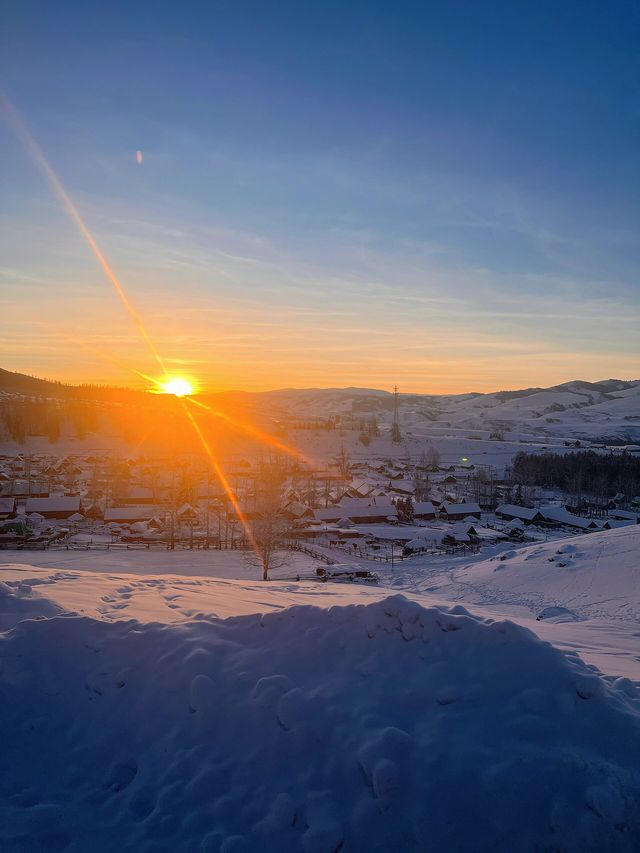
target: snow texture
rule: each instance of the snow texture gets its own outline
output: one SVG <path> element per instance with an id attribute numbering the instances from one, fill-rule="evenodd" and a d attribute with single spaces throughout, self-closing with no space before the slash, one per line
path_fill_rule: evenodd
<path id="1" fill-rule="evenodd" d="M 0 726 L 4 735 L 0 761 L 0 849 L 7 851 L 246 851 L 332 853 L 339 851 L 635 851 L 640 845 L 640 698 L 629 680 L 604 677 L 573 654 L 560 651 L 517 624 L 474 617 L 462 607 L 426 607 L 400 596 L 340 607 L 292 606 L 261 615 L 195 619 L 178 625 L 121 620 L 110 622 L 56 611 L 52 601 L 3 586 L 0 609 L 15 626 L 0 636 Z"/>

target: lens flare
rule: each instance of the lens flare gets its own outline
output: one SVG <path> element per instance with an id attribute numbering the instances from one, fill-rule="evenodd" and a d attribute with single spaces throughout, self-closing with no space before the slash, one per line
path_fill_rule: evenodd
<path id="1" fill-rule="evenodd" d="M 244 531 L 247 540 L 250 546 L 260 560 L 260 550 L 253 534 L 252 530 L 243 513 L 236 494 L 231 486 L 225 473 L 220 463 L 217 459 L 201 430 L 193 414 L 189 409 L 185 401 L 181 400 L 185 413 L 191 424 L 210 462 L 212 468 L 220 484 L 227 496 Z"/>
<path id="2" fill-rule="evenodd" d="M 169 377 L 168 379 L 160 383 L 161 391 L 162 393 L 169 394 L 179 397 L 190 396 L 195 393 L 194 385 L 187 379 L 180 377 Z"/>
<path id="3" fill-rule="evenodd" d="M 303 462 L 311 467 L 322 467 L 319 463 L 296 448 L 288 445 L 262 430 L 238 418 L 233 418 L 221 411 L 190 397 L 189 402 L 208 412 L 211 416 L 219 418 L 227 422 L 237 429 L 254 438 L 261 442 L 267 446 L 286 454 L 295 459 Z"/>
<path id="4" fill-rule="evenodd" d="M 86 242 L 128 313 L 150 351 L 166 376 L 166 369 L 161 357 L 123 286 L 113 270 L 81 215 L 21 117 L 13 105 L 4 94 L 0 93 L 0 116 L 3 116 L 16 135 L 20 139 L 33 160 L 42 173 L 69 216 Z"/>

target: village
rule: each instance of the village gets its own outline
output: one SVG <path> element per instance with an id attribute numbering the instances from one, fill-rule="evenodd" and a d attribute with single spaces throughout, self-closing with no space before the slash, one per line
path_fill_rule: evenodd
<path id="1" fill-rule="evenodd" d="M 462 458 L 458 462 L 441 464 L 438 449 L 429 445 L 418 459 L 349 459 L 343 446 L 335 459 L 318 466 L 276 455 L 266 464 L 263 457 L 224 459 L 226 491 L 205 457 L 190 453 L 183 458 L 118 458 L 108 454 L 72 454 L 61 458 L 45 453 L 0 454 L 0 549 L 44 549 L 139 548 L 250 550 L 251 530 L 269 515 L 273 516 L 272 534 L 279 549 L 301 550 L 332 563 L 359 560 L 392 564 L 418 555 L 478 553 L 483 547 L 499 544 L 513 545 L 636 524 L 640 519 L 640 498 L 616 494 L 598 509 L 586 502 L 574 507 L 567 495 L 514 482 L 506 472 Z M 276 487 L 265 504 L 263 481 L 275 479 Z"/>

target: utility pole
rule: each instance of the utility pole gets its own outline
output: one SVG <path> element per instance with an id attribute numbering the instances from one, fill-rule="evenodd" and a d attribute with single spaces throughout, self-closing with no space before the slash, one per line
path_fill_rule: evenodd
<path id="1" fill-rule="evenodd" d="M 401 444 L 401 434 L 399 425 L 398 402 L 398 388 L 396 384 L 394 387 L 394 393 L 393 416 L 391 436 L 393 444 Z"/>

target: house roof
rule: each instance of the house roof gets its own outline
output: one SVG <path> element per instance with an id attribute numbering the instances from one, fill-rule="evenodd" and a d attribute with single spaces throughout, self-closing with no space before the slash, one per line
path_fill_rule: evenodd
<path id="1" fill-rule="evenodd" d="M 445 501 L 442 506 L 441 510 L 448 514 L 464 515 L 479 514 L 481 512 L 479 504 L 474 502 L 457 504 Z"/>
<path id="2" fill-rule="evenodd" d="M 370 505 L 357 507 L 347 507 L 337 506 L 324 509 L 318 509 L 314 511 L 315 520 L 326 521 L 337 521 L 347 518 L 356 523 L 363 519 L 378 518 L 382 520 L 390 517 L 397 518 L 397 510 L 395 506 L 384 504 L 380 506 L 374 506 Z"/>
<path id="3" fill-rule="evenodd" d="M 26 513 L 36 512 L 40 513 L 47 512 L 79 512 L 81 502 L 79 497 L 53 496 L 55 497 L 32 497 L 27 499 L 26 508 Z"/>
<path id="4" fill-rule="evenodd" d="M 504 504 L 497 507 L 496 514 L 508 515 L 524 521 L 531 521 L 538 516 L 540 516 L 540 511 L 536 508 L 530 508 L 516 505 Z"/>
<path id="5" fill-rule="evenodd" d="M 285 513 L 297 518 L 301 518 L 306 515 L 312 512 L 311 508 L 305 503 L 298 501 L 290 501 L 284 508 Z"/>
<path id="6" fill-rule="evenodd" d="M 183 503 L 178 509 L 176 513 L 178 517 L 192 516 L 196 516 L 196 511 L 192 506 L 192 505 L 188 503 Z"/>
<path id="7" fill-rule="evenodd" d="M 613 518 L 638 522 L 640 515 L 636 512 L 617 509 L 612 511 L 608 514 Z"/>
<path id="8" fill-rule="evenodd" d="M 346 509 L 364 507 L 376 507 L 393 506 L 393 502 L 390 496 L 386 495 L 373 495 L 368 498 L 363 499 L 344 496 L 339 502 L 339 506 Z"/>
<path id="9" fill-rule="evenodd" d="M 409 480 L 398 480 L 394 481 L 391 485 L 391 490 L 405 494 L 413 494 L 415 489 L 414 484 Z"/>
<path id="10" fill-rule="evenodd" d="M 548 521 L 552 521 L 581 529 L 595 529 L 599 528 L 599 524 L 594 520 L 574 515 L 568 511 L 565 507 L 559 506 L 544 506 L 540 508 L 540 512 L 544 519 Z"/>
<path id="11" fill-rule="evenodd" d="M 138 506 L 112 507 L 105 509 L 104 518 L 104 522 L 119 521 L 132 521 L 147 520 L 152 518 L 157 515 L 158 511 L 157 507 L 146 505 Z"/>
<path id="12" fill-rule="evenodd" d="M 475 526 L 470 522 L 463 521 L 458 523 L 453 526 L 453 532 L 456 536 L 460 534 L 474 534 L 477 532 Z"/>
<path id="13" fill-rule="evenodd" d="M 414 514 L 435 514 L 435 509 L 434 504 L 430 501 L 414 501 L 413 506 Z"/>

